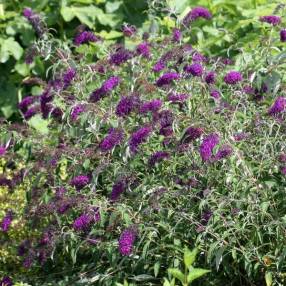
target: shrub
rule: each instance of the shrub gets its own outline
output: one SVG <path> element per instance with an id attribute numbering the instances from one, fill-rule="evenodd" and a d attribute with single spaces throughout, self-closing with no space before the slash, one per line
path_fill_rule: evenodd
<path id="1" fill-rule="evenodd" d="M 176 33 L 181 32 L 180 40 L 172 34 L 162 38 L 133 33 L 133 48 L 118 44 L 109 46 L 101 39 L 83 41 L 79 46 L 72 41 L 63 46 L 49 37 L 36 43 L 35 47 L 54 63 L 46 82 L 36 79 L 31 84 L 40 82 L 44 90 L 41 96 L 19 103 L 23 116 L 30 127 L 21 132 L 22 140 L 9 148 L 27 161 L 26 173 L 28 202 L 25 216 L 31 231 L 36 228 L 39 233 L 28 237 L 28 246 L 24 245 L 23 266 L 27 270 L 26 280 L 34 285 L 58 281 L 59 286 L 76 283 L 112 285 L 117 281 L 129 280 L 140 285 L 157 285 L 161 283 L 167 268 L 178 268 L 181 263 L 179 255 L 183 245 L 199 245 L 202 251 L 197 261 L 205 268 L 212 268 L 212 273 L 208 277 L 209 285 L 260 285 L 271 274 L 276 285 L 283 285 L 285 246 L 285 97 L 283 73 L 285 69 L 284 55 L 285 45 L 280 40 L 280 25 L 258 20 L 262 35 L 246 49 L 235 50 L 232 58 L 209 55 L 187 43 L 196 21 L 216 21 L 204 8 L 195 8 L 178 22 Z M 96 55 L 90 51 L 89 46 L 96 47 Z"/>

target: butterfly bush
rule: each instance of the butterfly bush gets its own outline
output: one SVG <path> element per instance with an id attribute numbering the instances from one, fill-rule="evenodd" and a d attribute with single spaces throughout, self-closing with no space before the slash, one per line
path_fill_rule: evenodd
<path id="1" fill-rule="evenodd" d="M 146 273 L 154 285 L 164 284 L 161 270 L 173 265 L 179 249 L 186 243 L 200 244 L 202 262 L 216 274 L 218 268 L 223 271 L 223 279 L 234 279 L 234 285 L 263 285 L 261 278 L 266 271 L 272 271 L 278 282 L 286 268 L 282 265 L 285 241 L 285 128 L 285 64 L 283 60 L 285 19 L 279 16 L 264 16 L 253 20 L 254 25 L 261 25 L 261 37 L 249 44 L 249 49 L 230 48 L 214 55 L 210 47 L 204 48 L 203 41 L 197 46 L 196 33 L 203 25 L 212 25 L 215 30 L 219 18 L 205 7 L 193 7 L 176 21 L 165 37 L 150 33 L 143 34 L 132 25 L 125 23 L 122 28 L 122 34 L 128 44 L 111 44 L 88 30 L 78 30 L 65 46 L 50 38 L 50 57 L 54 65 L 48 78 L 35 80 L 29 79 L 31 92 L 18 103 L 25 124 L 20 128 L 13 125 L 8 127 L 11 140 L 9 147 L 1 151 L 1 157 L 10 161 L 25 161 L 27 166 L 19 173 L 0 173 L 0 186 L 12 195 L 18 185 L 25 181 L 26 205 L 21 218 L 14 215 L 16 207 L 7 207 L 0 213 L 1 231 L 4 236 L 5 244 L 18 249 L 16 268 L 38 277 L 44 271 L 69 271 L 87 281 L 96 277 L 109 285 L 125 279 L 142 279 Z M 23 15 L 41 38 L 46 31 L 39 16 L 27 8 Z M 11 232 L 22 223 L 29 231 L 29 235 L 16 243 L 9 242 Z M 42 86 L 41 95 L 32 95 L 32 86 Z M 37 51 L 43 51 L 42 40 L 35 43 Z M 265 257 L 271 257 L 272 264 L 265 265 Z M 158 277 L 154 277 L 154 270 L 160 267 Z M 269 35 L 269 45 L 265 47 L 265 37 Z M 225 285 L 225 280 L 221 280 L 217 285 Z M 8 146 L 3 140 L 0 146 Z"/>

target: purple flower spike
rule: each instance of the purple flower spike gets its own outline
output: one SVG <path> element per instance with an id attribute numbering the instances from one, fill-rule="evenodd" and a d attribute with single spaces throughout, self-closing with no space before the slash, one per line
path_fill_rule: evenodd
<path id="1" fill-rule="evenodd" d="M 280 33 L 280 41 L 282 42 L 286 42 L 286 29 L 285 28 L 281 30 Z"/>
<path id="2" fill-rule="evenodd" d="M 212 156 L 213 155 L 212 152 L 214 148 L 219 142 L 219 137 L 217 134 L 213 133 L 205 137 L 205 138 L 202 143 L 200 147 L 200 154 L 203 161 L 208 161 Z"/>
<path id="3" fill-rule="evenodd" d="M 184 18 L 183 20 L 183 24 L 187 26 L 193 21 L 199 18 L 210 19 L 211 19 L 212 15 L 211 14 L 206 8 L 198 6 L 198 7 L 193 8 Z"/>
<path id="4" fill-rule="evenodd" d="M 153 66 L 152 70 L 155 72 L 159 72 L 165 68 L 165 65 L 163 61 L 159 61 Z"/>
<path id="5" fill-rule="evenodd" d="M 71 120 L 74 121 L 76 121 L 77 120 L 79 115 L 85 111 L 85 105 L 83 104 L 79 104 L 77 105 L 73 108 L 70 117 L 71 115 Z"/>
<path id="6" fill-rule="evenodd" d="M 187 128 L 187 129 L 184 134 L 181 141 L 183 142 L 181 143 L 189 143 L 199 138 L 200 138 L 203 133 L 203 129 L 202 128 L 194 127 L 190 126 L 192 127 Z"/>
<path id="7" fill-rule="evenodd" d="M 3 156 L 6 152 L 6 148 L 4 146 L 0 146 L 0 156 Z"/>
<path id="8" fill-rule="evenodd" d="M 133 111 L 139 106 L 139 98 L 138 98 L 135 96 L 125 96 L 121 98 L 116 108 L 116 115 L 120 117 L 123 117 L 128 115 Z"/>
<path id="9" fill-rule="evenodd" d="M 217 90 L 213 90 L 210 92 L 210 96 L 216 99 L 219 99 L 220 97 L 220 92 Z"/>
<path id="10" fill-rule="evenodd" d="M 31 8 L 24 8 L 23 11 L 23 16 L 28 19 L 33 15 L 33 12 Z"/>
<path id="11" fill-rule="evenodd" d="M 281 173 L 284 175 L 286 175 L 286 166 L 285 166 L 281 168 Z"/>
<path id="12" fill-rule="evenodd" d="M 88 229 L 93 221 L 93 219 L 92 215 L 84 213 L 74 220 L 73 226 L 74 230 L 79 231 L 83 231 Z"/>
<path id="13" fill-rule="evenodd" d="M 1 223 L 1 228 L 3 232 L 8 232 L 9 229 L 12 222 L 13 216 L 11 212 L 8 212 L 3 219 Z"/>
<path id="14" fill-rule="evenodd" d="M 0 282 L 0 286 L 12 286 L 13 284 L 13 283 L 10 277 L 6 276 L 4 276 L 2 280 Z"/>
<path id="15" fill-rule="evenodd" d="M 109 133 L 101 142 L 99 146 L 101 150 L 101 151 L 106 152 L 112 150 L 115 146 L 120 144 L 122 142 L 123 138 L 123 131 L 120 129 L 111 128 L 109 131 Z"/>
<path id="16" fill-rule="evenodd" d="M 215 82 L 216 75 L 215 72 L 211 71 L 207 73 L 205 77 L 205 80 L 207 84 L 214 84 Z"/>
<path id="17" fill-rule="evenodd" d="M 172 37 L 173 35 L 172 40 L 175 42 L 180 42 L 182 36 L 181 32 L 178 28 L 174 28 L 172 32 Z"/>
<path id="18" fill-rule="evenodd" d="M 128 24 L 124 24 L 126 25 L 123 25 L 122 30 L 123 34 L 127 37 L 132 37 L 136 32 L 136 27 Z"/>
<path id="19" fill-rule="evenodd" d="M 145 142 L 152 131 L 152 128 L 148 126 L 146 126 L 141 128 L 140 128 L 132 134 L 129 140 L 129 145 L 132 152 L 136 152 L 138 149 L 139 145 Z"/>
<path id="20" fill-rule="evenodd" d="M 118 181 L 113 185 L 111 194 L 110 195 L 110 200 L 113 202 L 117 201 L 122 193 L 126 190 L 127 186 L 127 181 L 126 179 L 122 179 Z"/>
<path id="21" fill-rule="evenodd" d="M 90 99 L 92 102 L 96 102 L 98 101 L 108 93 L 112 91 L 120 82 L 120 78 L 116 76 L 112 76 L 103 83 L 101 87 L 96 90 L 91 94 Z"/>
<path id="22" fill-rule="evenodd" d="M 268 111 L 268 114 L 274 116 L 284 111 L 286 107 L 286 98 L 282 97 L 278 97 Z"/>
<path id="23" fill-rule="evenodd" d="M 180 76 L 178 73 L 174 72 L 169 72 L 164 74 L 158 79 L 156 83 L 158 87 L 162 87 L 162 86 L 170 84 L 172 81 L 177 80 L 181 77 Z"/>
<path id="24" fill-rule="evenodd" d="M 116 76 L 113 76 L 111 77 L 103 83 L 102 87 L 104 92 L 106 93 L 111 91 L 119 84 L 120 80 L 120 78 Z"/>
<path id="25" fill-rule="evenodd" d="M 37 35 L 38 36 L 40 37 L 44 35 L 46 31 L 46 28 L 41 18 L 38 14 L 34 13 L 32 9 L 28 8 L 24 8 L 23 12 L 23 16 L 29 21 L 35 31 Z"/>
<path id="26" fill-rule="evenodd" d="M 228 157 L 232 154 L 233 150 L 231 146 L 229 145 L 225 145 L 220 148 L 215 156 L 215 160 L 220 160 L 224 158 Z"/>
<path id="27" fill-rule="evenodd" d="M 148 43 L 146 42 L 142 42 L 144 43 L 139 44 L 136 49 L 137 54 L 140 55 L 141 55 L 146 58 L 150 58 L 150 48 Z"/>
<path id="28" fill-rule="evenodd" d="M 136 238 L 136 232 L 132 229 L 131 228 L 124 230 L 121 234 L 119 240 L 119 251 L 123 256 L 127 256 L 131 255 L 133 248 L 134 243 Z"/>
<path id="29" fill-rule="evenodd" d="M 23 113 L 27 111 L 28 107 L 35 102 L 38 98 L 37 96 L 28 96 L 24 98 L 18 105 L 19 108 Z"/>
<path id="30" fill-rule="evenodd" d="M 184 67 L 184 71 L 193 75 L 193 76 L 197 76 L 198 77 L 202 75 L 203 73 L 203 69 L 202 65 L 198 63 L 195 63 L 191 65 L 187 65 Z"/>
<path id="31" fill-rule="evenodd" d="M 152 167 L 157 163 L 165 159 L 169 158 L 170 154 L 168 152 L 164 151 L 158 151 L 151 155 L 151 156 L 148 162 L 151 167 L 152 165 Z"/>
<path id="32" fill-rule="evenodd" d="M 119 66 L 120 65 L 126 62 L 131 58 L 132 58 L 132 53 L 128 50 L 123 48 L 121 49 L 110 56 L 110 60 L 109 60 L 111 64 Z"/>
<path id="33" fill-rule="evenodd" d="M 78 192 L 80 190 L 90 183 L 90 177 L 85 175 L 80 175 L 78 176 L 77 176 L 72 179 L 70 184 L 75 187 Z"/>
<path id="34" fill-rule="evenodd" d="M 24 114 L 25 121 L 26 120 L 28 120 L 38 113 L 39 109 L 40 108 L 32 107 L 31 108 L 27 110 Z"/>
<path id="35" fill-rule="evenodd" d="M 81 46 L 79 45 L 87 43 L 92 42 L 96 42 L 100 40 L 100 38 L 96 36 L 96 35 L 89 31 L 84 31 L 82 32 L 77 34 L 74 39 L 74 44 L 77 46 Z"/>
<path id="36" fill-rule="evenodd" d="M 140 112 L 145 113 L 149 112 L 153 112 L 157 111 L 161 108 L 162 104 L 162 101 L 159 99 L 155 99 L 150 101 L 149 101 L 142 104 L 140 108 Z"/>
<path id="37" fill-rule="evenodd" d="M 167 100 L 173 103 L 180 103 L 184 102 L 188 99 L 189 95 L 187 94 L 180 94 L 170 93 L 167 98 Z"/>
<path id="38" fill-rule="evenodd" d="M 65 89 L 69 86 L 74 78 L 75 78 L 76 74 L 76 70 L 72 68 L 70 68 L 64 73 L 63 78 L 64 85 L 63 88 Z"/>
<path id="39" fill-rule="evenodd" d="M 228 84 L 233 85 L 243 80 L 241 73 L 236 71 L 231 71 L 227 73 L 224 78 L 224 82 Z"/>
<path id="40" fill-rule="evenodd" d="M 260 21 L 263 22 L 268 23 L 274 26 L 275 26 L 281 23 L 281 17 L 273 15 L 269 15 L 271 16 L 264 16 L 260 17 Z"/>

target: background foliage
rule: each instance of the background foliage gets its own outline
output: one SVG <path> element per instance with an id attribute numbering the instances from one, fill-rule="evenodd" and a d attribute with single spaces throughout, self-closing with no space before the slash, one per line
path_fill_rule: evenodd
<path id="1" fill-rule="evenodd" d="M 31 27 L 23 18 L 22 11 L 24 7 L 30 7 L 43 15 L 54 36 L 63 41 L 74 35 L 75 28 L 81 23 L 98 33 L 106 39 L 112 41 L 122 41 L 121 27 L 122 23 L 127 22 L 135 25 L 143 30 L 150 30 L 154 32 L 165 33 L 175 24 L 168 16 L 170 11 L 157 9 L 167 4 L 179 14 L 184 14 L 190 5 L 201 5 L 206 7 L 213 13 L 221 15 L 210 26 L 206 25 L 202 30 L 197 30 L 193 35 L 198 41 L 200 47 L 206 49 L 211 54 L 225 53 L 229 47 L 242 48 L 252 41 L 257 41 L 256 35 L 258 30 L 253 20 L 259 16 L 267 14 L 273 11 L 280 1 L 274 0 L 270 1 L 264 0 L 242 0 L 238 2 L 233 0 L 220 0 L 212 1 L 202 0 L 198 1 L 182 0 L 154 1 L 150 0 L 140 1 L 123 0 L 119 1 L 93 0 L 36 0 L 30 1 L 0 0 L 0 64 L 0 115 L 13 121 L 20 120 L 19 114 L 16 107 L 18 102 L 26 95 L 27 91 L 22 83 L 23 79 L 30 76 L 36 76 L 45 77 L 45 64 L 39 59 L 30 66 L 24 63 L 24 50 L 32 44 L 35 39 L 34 33 Z M 35 88 L 32 92 L 33 96 L 41 92 Z"/>

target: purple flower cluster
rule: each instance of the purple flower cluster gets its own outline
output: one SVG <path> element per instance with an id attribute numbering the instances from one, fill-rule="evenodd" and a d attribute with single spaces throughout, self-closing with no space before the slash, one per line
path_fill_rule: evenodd
<path id="1" fill-rule="evenodd" d="M 203 133 L 203 129 L 202 128 L 190 126 L 190 127 L 187 128 L 182 138 L 182 143 L 189 143 L 199 138 L 200 138 Z"/>
<path id="2" fill-rule="evenodd" d="M 79 231 L 83 231 L 88 230 L 88 229 L 93 221 L 94 221 L 93 216 L 90 214 L 82 213 L 79 217 L 74 220 L 73 225 L 74 230 Z"/>
<path id="3" fill-rule="evenodd" d="M 2 220 L 1 225 L 1 230 L 4 232 L 8 232 L 9 229 L 12 222 L 13 217 L 12 212 L 8 212 L 4 217 Z"/>
<path id="4" fill-rule="evenodd" d="M 0 286 L 13 286 L 13 283 L 10 277 L 6 276 L 5 275 L 1 281 L 0 279 Z"/>
<path id="5" fill-rule="evenodd" d="M 110 195 L 110 200 L 113 202 L 117 201 L 122 193 L 126 190 L 127 186 L 127 180 L 124 178 L 119 180 L 113 185 L 111 194 Z"/>
<path id="6" fill-rule="evenodd" d="M 23 12 L 23 16 L 28 20 L 34 29 L 37 35 L 37 36 L 41 37 L 45 34 L 46 30 L 44 23 L 39 15 L 33 12 L 34 11 L 30 8 L 24 8 Z"/>
<path id="7" fill-rule="evenodd" d="M 70 68 L 64 73 L 63 77 L 63 81 L 64 85 L 63 88 L 66 89 L 71 83 L 74 78 L 75 78 L 76 74 L 76 70 L 72 68 Z"/>
<path id="8" fill-rule="evenodd" d="M 147 102 L 144 102 L 140 107 L 140 112 L 145 113 L 149 112 L 153 112 L 157 111 L 161 108 L 162 104 L 162 101 L 159 99 L 155 99 Z"/>
<path id="9" fill-rule="evenodd" d="M 189 96 L 188 94 L 177 94 L 172 92 L 172 93 L 169 94 L 167 98 L 167 100 L 173 103 L 181 103 L 187 100 Z"/>
<path id="10" fill-rule="evenodd" d="M 172 81 L 177 80 L 181 77 L 180 76 L 178 73 L 174 72 L 169 72 L 164 74 L 157 80 L 156 84 L 158 87 L 162 87 L 162 86 L 170 84 Z"/>
<path id="11" fill-rule="evenodd" d="M 132 37 L 136 32 L 137 31 L 135 26 L 127 24 L 124 24 L 122 28 L 122 30 L 123 34 L 127 37 Z"/>
<path id="12" fill-rule="evenodd" d="M 180 29 L 176 28 L 174 28 L 172 32 L 172 40 L 175 42 L 180 42 L 180 41 L 182 37 L 182 35 Z"/>
<path id="13" fill-rule="evenodd" d="M 286 29 L 284 28 L 285 29 L 281 29 L 280 32 L 280 38 L 281 42 L 286 42 Z"/>
<path id="14" fill-rule="evenodd" d="M 212 153 L 214 148 L 219 142 L 219 137 L 216 133 L 212 133 L 205 137 L 200 147 L 200 154 L 203 161 L 207 161 L 212 158 L 213 153 Z"/>
<path id="15" fill-rule="evenodd" d="M 161 160 L 169 158 L 170 154 L 168 152 L 164 151 L 159 151 L 155 152 L 155 153 L 150 156 L 152 157 L 150 157 L 148 162 L 150 166 L 154 166 L 157 162 L 163 161 Z"/>
<path id="16" fill-rule="evenodd" d="M 205 56 L 198 52 L 195 52 L 192 57 L 192 61 L 195 62 L 206 62 L 207 60 L 207 58 Z"/>
<path id="17" fill-rule="evenodd" d="M 120 81 L 120 78 L 116 76 L 112 76 L 103 83 L 101 87 L 96 90 L 91 94 L 90 99 L 92 102 L 96 102 L 100 100 L 102 98 L 108 93 L 112 91 L 115 87 L 119 85 Z"/>
<path id="18" fill-rule="evenodd" d="M 72 121 L 76 121 L 77 120 L 79 115 L 85 111 L 85 105 L 83 104 L 79 104 L 74 107 L 73 108 L 71 112 L 71 119 Z"/>
<path id="19" fill-rule="evenodd" d="M 78 192 L 80 190 L 90 183 L 91 178 L 89 177 L 91 176 L 82 175 L 78 175 L 80 176 L 77 176 L 72 179 L 70 184 L 75 187 Z"/>
<path id="20" fill-rule="evenodd" d="M 149 43 L 145 42 L 142 42 L 144 43 L 140 43 L 136 48 L 136 51 L 138 55 L 141 55 L 146 58 L 150 58 L 150 48 Z"/>
<path id="21" fill-rule="evenodd" d="M 286 98 L 284 97 L 278 97 L 275 101 L 273 105 L 269 108 L 268 113 L 268 114 L 273 116 L 277 115 L 285 110 L 286 106 Z"/>
<path id="22" fill-rule="evenodd" d="M 159 72 L 163 70 L 166 66 L 165 66 L 164 62 L 159 60 L 160 61 L 156 62 L 152 69 L 154 72 Z"/>
<path id="23" fill-rule="evenodd" d="M 128 256 L 131 255 L 133 248 L 134 243 L 136 239 L 136 231 L 130 228 L 126 229 L 121 233 L 119 240 L 119 250 L 120 254 L 124 256 Z"/>
<path id="24" fill-rule="evenodd" d="M 217 90 L 211 90 L 210 92 L 210 96 L 216 99 L 219 99 L 221 95 L 220 96 L 220 92 Z"/>
<path id="25" fill-rule="evenodd" d="M 110 55 L 110 63 L 114 65 L 118 66 L 126 62 L 131 58 L 132 58 L 133 55 L 129 50 L 122 48 L 116 52 Z"/>
<path id="26" fill-rule="evenodd" d="M 129 145 L 132 152 L 136 152 L 138 149 L 139 145 L 145 142 L 152 131 L 152 128 L 149 126 L 145 126 L 138 129 L 138 130 L 131 134 L 131 136 L 129 140 Z"/>
<path id="27" fill-rule="evenodd" d="M 184 71 L 193 75 L 194 76 L 198 76 L 198 77 L 202 75 L 203 73 L 203 69 L 202 65 L 198 63 L 193 63 L 195 64 L 187 65 L 184 67 Z"/>
<path id="28" fill-rule="evenodd" d="M 81 46 L 79 45 L 87 43 L 92 42 L 96 42 L 100 40 L 100 38 L 95 35 L 95 34 L 90 31 L 84 31 L 77 34 L 74 39 L 74 44 L 77 46 Z"/>
<path id="29" fill-rule="evenodd" d="M 0 146 L 0 156 L 3 156 L 6 152 L 6 147 L 2 146 Z"/>
<path id="30" fill-rule="evenodd" d="M 39 99 L 39 97 L 35 96 L 26 96 L 18 105 L 18 106 L 21 111 L 21 112 L 25 113 L 28 109 L 28 107 L 34 103 L 35 101 Z"/>
<path id="31" fill-rule="evenodd" d="M 260 21 L 263 22 L 268 23 L 274 26 L 275 26 L 281 23 L 281 17 L 273 15 L 269 15 L 271 16 L 262 16 L 260 17 Z"/>
<path id="32" fill-rule="evenodd" d="M 198 7 L 193 8 L 184 18 L 183 20 L 183 24 L 187 26 L 193 21 L 199 18 L 210 19 L 211 19 L 212 15 L 211 14 L 206 8 L 198 6 Z"/>
<path id="33" fill-rule="evenodd" d="M 238 142 L 246 139 L 249 137 L 249 134 L 244 132 L 240 132 L 233 135 L 234 140 Z"/>
<path id="34" fill-rule="evenodd" d="M 123 138 L 124 137 L 123 132 L 121 129 L 111 128 L 109 131 L 108 135 L 103 139 L 99 145 L 100 148 L 102 152 L 106 152 L 112 150 L 115 146 L 120 144 L 122 142 Z"/>
<path id="35" fill-rule="evenodd" d="M 216 75 L 215 72 L 211 71 L 207 73 L 205 77 L 205 80 L 207 84 L 214 84 L 215 82 Z"/>
<path id="36" fill-rule="evenodd" d="M 34 61 L 34 58 L 38 55 L 38 51 L 35 45 L 30 46 L 26 51 L 25 54 L 25 63 L 29 65 L 30 64 Z"/>
<path id="37" fill-rule="evenodd" d="M 224 158 L 228 157 L 232 154 L 233 150 L 231 146 L 229 145 L 223 145 L 218 151 L 216 155 L 215 156 L 215 160 L 220 160 Z"/>
<path id="38" fill-rule="evenodd" d="M 48 85 L 40 97 L 40 106 L 43 118 L 48 118 L 49 115 L 52 109 L 52 106 L 50 102 L 53 100 L 53 96 L 51 92 L 51 86 L 49 83 Z"/>
<path id="39" fill-rule="evenodd" d="M 134 95 L 130 95 L 132 96 L 123 96 L 118 103 L 116 109 L 116 115 L 120 117 L 124 117 L 128 115 L 133 111 L 137 109 L 140 103 L 138 96 Z"/>
<path id="40" fill-rule="evenodd" d="M 233 85 L 243 80 L 241 73 L 236 71 L 230 71 L 225 75 L 224 80 L 224 82 L 228 84 Z"/>

